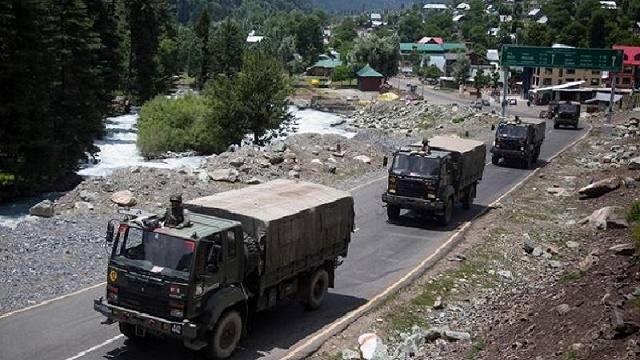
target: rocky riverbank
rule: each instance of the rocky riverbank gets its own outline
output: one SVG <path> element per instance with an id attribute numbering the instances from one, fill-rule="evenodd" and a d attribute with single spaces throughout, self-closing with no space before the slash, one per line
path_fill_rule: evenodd
<path id="1" fill-rule="evenodd" d="M 185 200 L 217 192 L 278 178 L 291 178 L 321 183 L 348 190 L 366 181 L 384 176 L 381 159 L 397 146 L 419 140 L 425 134 L 465 135 L 465 131 L 470 131 L 470 136 L 488 139 L 491 135 L 490 120 L 482 120 L 469 108 L 432 105 L 422 102 L 407 103 L 395 101 L 371 106 L 358 111 L 354 123 L 346 124 L 359 132 L 352 139 L 330 134 L 297 134 L 263 148 L 240 148 L 235 151 L 209 156 L 199 169 L 169 170 L 137 166 L 118 170 L 109 176 L 86 179 L 74 189 L 52 203 L 41 205 L 37 211 L 51 218 L 30 217 L 13 229 L 0 226 L 0 286 L 7 291 L 0 292 L 0 314 L 17 309 L 103 281 L 106 267 L 106 253 L 103 240 L 106 223 L 123 204 L 156 212 L 162 212 L 171 193 L 182 193 Z M 452 121 L 465 116 L 465 121 Z"/>

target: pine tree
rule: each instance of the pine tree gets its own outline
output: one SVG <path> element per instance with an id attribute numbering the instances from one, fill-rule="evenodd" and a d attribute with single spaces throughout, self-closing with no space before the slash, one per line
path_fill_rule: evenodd
<path id="1" fill-rule="evenodd" d="M 224 74 L 230 77 L 241 69 L 245 42 L 245 38 L 238 23 L 230 18 L 221 23 L 211 40 L 210 48 L 216 50 L 212 52 L 211 61 L 211 75 Z"/>
<path id="2" fill-rule="evenodd" d="M 204 8 L 200 16 L 196 25 L 196 33 L 198 37 L 201 42 L 201 53 L 202 53 L 200 70 L 197 78 L 197 82 L 199 89 L 202 89 L 209 77 L 210 64 L 209 43 L 209 28 L 211 23 L 208 11 Z"/>

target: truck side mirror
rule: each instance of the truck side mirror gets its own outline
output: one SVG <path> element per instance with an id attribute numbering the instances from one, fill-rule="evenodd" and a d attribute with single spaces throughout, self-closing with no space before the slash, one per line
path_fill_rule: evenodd
<path id="1" fill-rule="evenodd" d="M 115 231 L 116 227 L 118 227 L 120 223 L 120 221 L 116 219 L 113 219 L 109 221 L 107 228 L 106 238 L 106 242 L 109 244 L 113 242 L 114 240 Z"/>
<path id="2" fill-rule="evenodd" d="M 387 167 L 388 163 L 388 158 L 389 157 L 385 156 L 384 155 L 382 165 L 383 167 Z"/>

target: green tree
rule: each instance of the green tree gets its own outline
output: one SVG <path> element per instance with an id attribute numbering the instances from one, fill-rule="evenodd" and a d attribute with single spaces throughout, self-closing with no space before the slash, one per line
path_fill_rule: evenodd
<path id="1" fill-rule="evenodd" d="M 294 35 L 296 40 L 296 48 L 298 53 L 306 64 L 313 64 L 317 59 L 319 54 L 323 53 L 323 30 L 319 19 L 313 15 L 309 16 L 302 14 L 296 14 L 296 22 Z"/>
<path id="2" fill-rule="evenodd" d="M 368 37 L 355 39 L 354 48 L 348 57 L 348 62 L 351 71 L 355 72 L 367 64 L 377 71 L 383 74 L 387 78 L 391 77 L 397 74 L 398 70 L 398 63 L 400 59 L 399 50 L 399 44 L 397 36 L 381 37 L 374 34 Z"/>
<path id="3" fill-rule="evenodd" d="M 195 32 L 201 44 L 201 59 L 200 70 L 198 74 L 197 81 L 198 88 L 201 90 L 209 77 L 210 66 L 209 39 L 211 21 L 207 10 L 205 7 L 202 11 L 195 28 Z"/>
<path id="4" fill-rule="evenodd" d="M 349 17 L 343 20 L 334 30 L 332 34 L 330 45 L 334 48 L 339 50 L 344 43 L 351 43 L 357 36 L 357 27 L 355 22 L 353 18 Z"/>
<path id="5" fill-rule="evenodd" d="M 531 46 L 550 46 L 548 27 L 544 24 L 533 22 L 526 27 L 524 34 L 524 38 L 522 43 Z"/>
<path id="6" fill-rule="evenodd" d="M 578 22 L 574 21 L 563 28 L 562 32 L 556 35 L 556 41 L 563 44 L 571 46 L 580 47 L 586 47 L 587 39 L 587 30 L 586 26 Z"/>
<path id="7" fill-rule="evenodd" d="M 291 88 L 286 78 L 282 76 L 283 70 L 279 61 L 270 58 L 259 52 L 251 51 L 245 56 L 243 69 L 236 78 L 236 88 L 240 99 L 243 99 L 244 107 L 243 113 L 246 120 L 247 128 L 254 136 L 254 143 L 263 144 L 271 140 L 271 131 L 278 131 L 282 125 L 286 125 L 292 120 L 292 116 L 288 111 L 288 102 L 287 98 L 291 92 Z"/>
<path id="8" fill-rule="evenodd" d="M 473 85 L 475 90 L 476 90 L 476 97 L 478 98 L 482 98 L 481 89 L 488 84 L 488 80 L 484 73 L 481 69 L 477 69 L 476 73 L 474 77 Z"/>
<path id="9" fill-rule="evenodd" d="M 343 80 L 349 80 L 351 76 L 350 77 L 351 73 L 349 71 L 348 67 L 345 65 L 342 65 L 335 67 L 331 74 L 331 79 L 334 83 L 339 81 L 342 85 Z"/>
<path id="10" fill-rule="evenodd" d="M 456 61 L 453 66 L 452 74 L 457 84 L 461 85 L 466 83 L 467 78 L 469 74 L 470 68 L 470 60 L 466 55 L 461 53 L 458 56 Z"/>
<path id="11" fill-rule="evenodd" d="M 423 26 L 421 14 L 412 12 L 401 18 L 398 27 L 398 34 L 400 42 L 415 42 L 419 40 L 423 35 Z"/>
<path id="12" fill-rule="evenodd" d="M 588 43 L 588 47 L 595 48 L 603 48 L 607 47 L 606 40 L 608 32 L 606 14 L 603 13 L 604 9 L 599 9 L 594 11 L 593 12 L 591 18 L 588 23 L 587 27 Z"/>
<path id="13" fill-rule="evenodd" d="M 210 48 L 216 50 L 212 52 L 211 71 L 212 74 L 225 74 L 229 77 L 239 71 L 242 67 L 243 55 L 244 51 L 245 37 L 240 26 L 235 20 L 227 19 L 221 23 L 212 38 Z"/>

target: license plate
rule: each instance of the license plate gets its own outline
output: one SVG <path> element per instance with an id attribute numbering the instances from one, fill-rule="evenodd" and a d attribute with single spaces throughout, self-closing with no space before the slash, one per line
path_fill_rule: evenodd
<path id="1" fill-rule="evenodd" d="M 176 324 L 172 324 L 170 327 L 171 334 L 172 333 L 177 335 L 181 335 L 182 331 L 182 325 Z"/>

